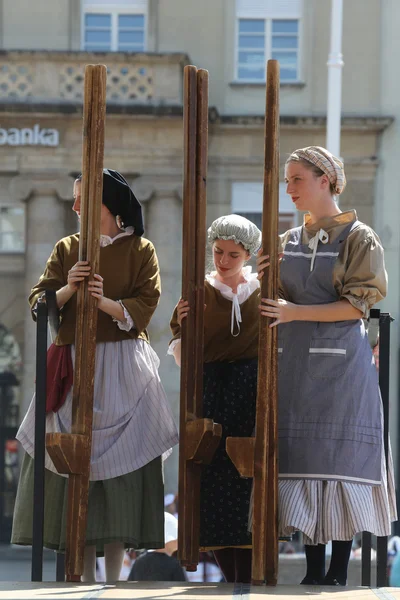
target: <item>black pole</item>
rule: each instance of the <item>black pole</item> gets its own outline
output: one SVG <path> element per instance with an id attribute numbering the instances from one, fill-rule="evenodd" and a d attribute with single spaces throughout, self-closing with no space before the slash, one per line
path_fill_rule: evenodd
<path id="1" fill-rule="evenodd" d="M 6 487 L 5 484 L 5 435 L 3 438 L 3 430 L 0 436 L 0 524 L 3 530 L 4 526 L 4 500 L 5 496 L 4 492 Z M 0 426 L 4 427 L 6 423 L 6 412 L 3 408 L 3 399 L 6 394 L 5 386 L 0 384 Z"/>
<path id="2" fill-rule="evenodd" d="M 371 587 L 371 557 L 372 539 L 372 535 L 370 532 L 362 531 L 361 545 L 361 586 Z"/>
<path id="3" fill-rule="evenodd" d="M 45 464 L 45 435 L 46 413 L 46 389 L 47 367 L 47 323 L 48 319 L 47 306 L 46 302 L 37 302 L 37 331 L 36 354 L 36 384 L 35 407 L 35 431 L 34 454 L 34 483 L 33 506 L 32 552 L 31 581 L 43 581 L 43 538 L 44 516 L 44 492 Z"/>
<path id="4" fill-rule="evenodd" d="M 362 532 L 361 539 L 361 585 L 364 586 L 371 587 L 372 580 L 371 567 L 372 534 L 369 532 Z M 379 337 L 380 315 L 380 309 L 371 309 L 369 319 L 368 331 L 369 335 L 369 340 L 372 348 L 378 343 Z"/>
<path id="5" fill-rule="evenodd" d="M 65 554 L 63 553 L 57 552 L 56 555 L 56 581 L 59 582 L 64 582 L 65 580 Z"/>
<path id="6" fill-rule="evenodd" d="M 379 338 L 379 383 L 382 397 L 384 421 L 384 447 L 386 462 L 386 466 L 388 466 L 389 443 L 389 402 L 390 380 L 390 326 L 393 319 L 388 313 L 381 313 L 380 317 Z M 387 568 L 387 536 L 377 537 L 377 575 L 376 583 L 377 587 L 384 587 L 388 585 Z"/>

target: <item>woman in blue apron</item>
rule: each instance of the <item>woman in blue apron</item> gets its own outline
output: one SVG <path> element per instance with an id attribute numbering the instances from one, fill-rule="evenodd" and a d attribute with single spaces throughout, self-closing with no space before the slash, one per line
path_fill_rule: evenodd
<path id="1" fill-rule="evenodd" d="M 280 300 L 262 299 L 261 313 L 272 319 L 271 328 L 279 324 L 279 462 L 280 536 L 302 531 L 306 546 L 307 572 L 302 584 L 345 585 L 353 535 L 364 530 L 379 536 L 390 535 L 392 521 L 396 519 L 395 497 L 391 456 L 387 470 L 384 452 L 382 408 L 377 374 L 363 319 L 368 317 L 369 309 L 386 295 L 387 280 L 381 242 L 373 230 L 359 221 L 354 210 L 341 212 L 333 197 L 343 192 L 346 181 L 342 162 L 324 149 L 313 146 L 294 151 L 287 160 L 285 175 L 287 190 L 298 210 L 307 211 L 303 226 L 289 230 L 282 237 L 283 258 L 280 267 Z M 329 570 L 325 576 L 325 549 L 327 541 L 332 541 L 332 556 Z M 266 256 L 258 259 L 259 277 L 268 265 Z"/>

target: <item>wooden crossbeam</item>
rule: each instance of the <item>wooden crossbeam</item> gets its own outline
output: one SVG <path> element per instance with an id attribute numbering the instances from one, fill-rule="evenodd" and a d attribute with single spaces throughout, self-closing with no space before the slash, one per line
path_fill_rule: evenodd
<path id="1" fill-rule="evenodd" d="M 256 419 L 255 438 L 228 438 L 226 444 L 227 452 L 241 475 L 245 477 L 253 477 L 254 490 L 252 583 L 256 585 L 276 585 L 278 574 L 278 444 L 277 419 L 277 327 L 269 328 L 268 318 L 260 315 Z M 269 60 L 267 66 L 265 133 L 264 190 L 263 199 L 262 242 L 263 254 L 270 255 L 270 266 L 261 281 L 261 297 L 277 299 L 278 295 L 278 271 L 279 265 L 278 242 L 279 188 L 279 65 L 277 60 Z"/>
<path id="2" fill-rule="evenodd" d="M 189 65 L 184 69 L 184 175 L 183 200 L 182 299 L 189 301 L 190 311 L 182 323 L 180 422 L 179 487 L 178 558 L 188 571 L 196 571 L 199 555 L 200 523 L 200 495 L 201 465 L 210 462 L 221 438 L 222 428 L 211 420 L 202 418 L 203 370 L 204 322 L 204 296 L 206 221 L 207 146 L 208 142 L 208 71 Z"/>
<path id="3" fill-rule="evenodd" d="M 100 250 L 100 218 L 102 199 L 104 140 L 106 99 L 106 67 L 102 65 L 87 65 L 85 69 L 85 87 L 83 118 L 83 162 L 82 166 L 81 223 L 79 246 L 79 261 L 89 261 L 91 268 L 90 277 L 80 284 L 77 294 L 77 314 L 75 336 L 75 357 L 71 433 L 55 433 L 47 434 L 46 439 L 47 450 L 59 472 L 69 474 L 66 546 L 66 581 L 79 581 L 82 573 L 86 535 L 93 414 L 93 401 L 96 343 L 97 317 L 97 300 L 88 293 L 88 280 L 98 273 Z"/>

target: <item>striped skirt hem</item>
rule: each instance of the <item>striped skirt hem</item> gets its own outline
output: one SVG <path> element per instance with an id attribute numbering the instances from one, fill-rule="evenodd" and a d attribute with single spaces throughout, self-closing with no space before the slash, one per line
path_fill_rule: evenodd
<path id="1" fill-rule="evenodd" d="M 279 538 L 287 537 L 298 531 L 303 532 L 303 542 L 308 545 L 325 544 L 333 540 L 350 540 L 358 533 L 367 531 L 377 536 L 386 536 L 391 534 L 391 523 L 397 520 L 397 516 L 393 464 L 390 451 L 387 471 L 384 454 L 381 463 L 382 484 L 374 486 L 337 481 L 303 480 L 284 479 L 279 481 Z M 253 497 L 252 495 L 249 519 L 249 530 L 252 527 Z"/>

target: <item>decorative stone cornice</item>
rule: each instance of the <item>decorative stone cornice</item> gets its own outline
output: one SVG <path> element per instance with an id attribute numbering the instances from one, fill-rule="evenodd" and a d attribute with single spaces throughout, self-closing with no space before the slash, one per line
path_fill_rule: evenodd
<path id="1" fill-rule="evenodd" d="M 55 194 L 60 200 L 67 201 L 73 201 L 73 187 L 74 179 L 67 175 L 61 175 L 57 177 L 50 175 L 27 174 L 19 175 L 13 178 L 10 183 L 9 189 L 10 197 L 19 202 L 28 200 L 31 195 L 48 195 Z"/>
<path id="2" fill-rule="evenodd" d="M 0 58 L 10 61 L 16 61 L 19 63 L 25 61 L 78 61 L 86 64 L 97 63 L 103 63 L 108 64 L 111 58 L 114 61 L 139 61 L 144 64 L 158 65 L 177 64 L 183 67 L 190 62 L 189 56 L 183 52 L 139 52 L 135 53 L 129 52 L 91 52 L 79 50 L 78 51 L 70 50 L 66 51 L 60 50 L 0 50 Z"/>
<path id="3" fill-rule="evenodd" d="M 344 115 L 341 121 L 342 131 L 369 131 L 382 132 L 394 122 L 394 117 L 385 115 L 348 116 Z M 293 129 L 302 130 L 326 129 L 326 115 L 280 115 L 280 125 L 283 130 Z M 210 117 L 211 123 L 238 128 L 264 127 L 264 115 L 220 115 L 214 111 L 212 120 Z"/>

